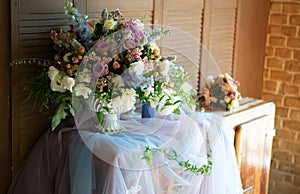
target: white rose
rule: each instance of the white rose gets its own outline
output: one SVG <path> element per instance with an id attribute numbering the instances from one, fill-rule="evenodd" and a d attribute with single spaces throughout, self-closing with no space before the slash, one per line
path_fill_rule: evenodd
<path id="1" fill-rule="evenodd" d="M 88 98 L 92 91 L 91 88 L 88 87 L 81 83 L 79 84 L 77 84 L 74 89 L 75 95 L 78 96 L 82 96 L 86 99 Z"/>
<path id="2" fill-rule="evenodd" d="M 138 19 L 132 19 L 131 21 L 137 29 L 142 30 L 144 29 L 144 24 Z"/>
<path id="3" fill-rule="evenodd" d="M 49 78 L 51 79 L 49 80 L 53 80 L 55 76 L 59 74 L 59 70 L 57 70 L 54 66 L 50 66 L 47 73 Z"/>
<path id="4" fill-rule="evenodd" d="M 62 84 L 63 88 L 68 90 L 72 92 L 74 91 L 72 89 L 75 84 L 75 80 L 72 78 L 68 76 L 64 76 L 63 79 Z"/>
<path id="5" fill-rule="evenodd" d="M 126 112 L 130 110 L 131 110 L 134 105 L 136 101 L 136 97 L 135 99 L 136 94 L 134 90 L 132 89 L 122 89 L 121 92 L 122 92 L 121 96 L 118 96 L 114 98 L 111 100 L 111 104 L 112 108 L 111 109 L 111 113 L 121 113 Z"/>
<path id="6" fill-rule="evenodd" d="M 189 93 L 193 88 L 188 82 L 184 82 L 181 87 L 181 90 L 185 93 Z"/>
<path id="7" fill-rule="evenodd" d="M 123 87 L 125 84 L 123 79 L 120 75 L 116 75 L 111 79 L 113 80 L 111 80 L 115 88 L 116 86 L 118 88 L 119 87 Z"/>
<path id="8" fill-rule="evenodd" d="M 66 91 L 64 87 L 63 86 L 63 78 L 64 74 L 60 72 L 51 80 L 50 87 L 52 91 L 64 92 Z"/>
<path id="9" fill-rule="evenodd" d="M 164 60 L 161 64 L 160 68 L 161 72 L 160 72 L 162 75 L 167 76 L 169 72 L 170 68 L 170 61 L 166 60 Z"/>
<path id="10" fill-rule="evenodd" d="M 144 63 L 141 61 L 140 61 L 130 64 L 130 66 L 128 70 L 130 74 L 136 73 L 138 75 L 142 75 L 142 74 L 144 70 Z"/>

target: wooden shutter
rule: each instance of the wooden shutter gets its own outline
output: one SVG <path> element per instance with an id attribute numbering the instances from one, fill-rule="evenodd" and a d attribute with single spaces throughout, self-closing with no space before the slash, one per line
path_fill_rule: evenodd
<path id="1" fill-rule="evenodd" d="M 123 14 L 126 20 L 130 20 L 132 18 L 142 19 L 146 13 L 147 16 L 145 20 L 145 24 L 152 24 L 153 22 L 153 0 L 135 1 L 137 0 L 112 0 L 106 1 L 92 0 L 88 0 L 86 8 L 87 8 L 86 12 L 90 19 L 93 19 L 98 20 L 101 15 L 102 9 L 106 8 L 110 11 L 114 10 L 118 8 Z"/>
<path id="2" fill-rule="evenodd" d="M 22 57 L 52 57 L 53 51 L 51 46 L 52 42 L 50 38 L 50 32 L 52 28 L 59 27 L 69 27 L 70 21 L 69 16 L 65 15 L 63 9 L 65 0 L 48 1 L 34 0 L 14 0 L 11 5 L 12 9 L 12 58 L 14 59 Z"/>
<path id="3" fill-rule="evenodd" d="M 53 57 L 52 42 L 50 36 L 51 29 L 58 27 L 68 27 L 70 23 L 67 15 L 65 15 L 63 9 L 65 0 L 53 1 L 27 0 L 16 0 L 11 2 L 11 20 L 12 18 L 11 29 L 12 33 L 11 37 L 12 59 L 17 59 L 25 57 L 42 57 L 44 58 Z M 37 67 L 26 64 L 19 64 L 13 66 L 11 69 L 11 89 L 12 95 L 11 99 L 12 129 L 12 137 L 11 141 L 12 149 L 12 175 L 14 176 L 21 162 L 27 153 L 36 142 L 42 133 L 50 127 L 50 117 L 40 112 L 32 107 L 32 101 L 26 102 L 27 95 L 23 91 L 24 83 L 24 79 L 29 80 L 37 72 Z"/>
<path id="4" fill-rule="evenodd" d="M 215 75 L 221 73 L 227 73 L 232 74 L 234 50 L 235 33 L 236 23 L 237 0 L 210 0 L 205 2 L 204 15 L 203 38 L 203 43 L 212 55 L 216 63 L 217 67 L 213 64 L 208 62 L 202 62 L 202 76 Z M 205 83 L 201 83 L 202 86 Z"/>
<path id="5" fill-rule="evenodd" d="M 203 1 L 199 0 L 191 0 L 187 1 L 175 0 L 163 0 L 162 3 L 162 26 L 167 28 L 171 30 L 172 35 L 164 37 L 161 42 L 162 46 L 162 51 L 163 55 L 176 55 L 177 57 L 176 64 L 183 66 L 184 68 L 189 74 L 194 76 L 192 82 L 194 87 L 198 88 L 198 77 L 200 65 L 200 48 L 202 25 Z"/>

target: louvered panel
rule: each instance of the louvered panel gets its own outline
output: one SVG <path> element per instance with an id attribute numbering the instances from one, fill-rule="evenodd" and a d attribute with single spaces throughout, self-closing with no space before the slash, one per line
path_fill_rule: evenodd
<path id="1" fill-rule="evenodd" d="M 104 1 L 94 0 L 90 0 L 88 1 L 87 2 L 87 16 L 88 14 L 90 20 L 99 20 L 101 13 L 104 8 L 106 8 L 110 11 L 117 9 L 121 9 L 120 10 L 123 14 L 125 21 L 128 21 L 133 18 L 136 18 L 142 20 L 146 13 L 146 17 L 144 21 L 146 31 L 152 28 L 153 20 L 153 13 L 154 9 L 153 4 L 153 0 L 141 1 L 138 2 L 133 0 L 116 0 Z"/>
<path id="2" fill-rule="evenodd" d="M 163 19 L 162 24 L 170 29 L 172 35 L 164 37 L 161 43 L 163 48 L 162 47 L 162 51 L 163 55 L 176 55 L 177 57 L 176 64 L 181 65 L 189 74 L 195 76 L 191 81 L 195 88 L 198 88 L 198 77 L 200 66 L 200 53 L 201 45 L 200 47 L 202 28 L 202 13 L 203 1 L 193 0 L 186 2 L 179 0 L 164 0 L 163 3 Z"/>
<path id="3" fill-rule="evenodd" d="M 36 72 L 38 68 L 35 66 L 23 64 L 12 66 L 12 117 L 12 167 L 13 165 L 12 172 L 14 176 L 21 162 L 25 156 L 31 148 L 37 141 L 41 134 L 50 127 L 50 115 L 42 114 L 36 109 L 33 108 L 33 101 L 24 101 L 27 97 L 27 93 L 22 92 L 24 85 L 24 80 L 28 80 L 33 77 Z"/>
<path id="4" fill-rule="evenodd" d="M 43 48 L 44 46 L 48 46 L 51 50 L 52 46 L 52 42 L 50 38 L 50 32 L 52 28 L 67 27 L 67 31 L 70 29 L 69 25 L 70 23 L 69 16 L 64 14 L 64 0 L 51 1 L 29 0 L 19 0 L 17 4 L 12 4 L 12 59 L 24 57 L 52 57 L 53 53 L 48 50 Z"/>
<path id="5" fill-rule="evenodd" d="M 236 8 L 234 3 L 230 3 L 226 2 L 223 8 L 219 5 L 215 7 L 211 10 L 210 21 L 209 45 L 208 47 L 210 51 L 214 56 L 221 73 L 227 73 L 231 74 L 232 72 L 233 61 L 234 45 L 235 34 L 236 12 Z M 216 74 L 217 72 L 211 68 L 208 68 L 209 71 L 208 74 Z"/>
<path id="6" fill-rule="evenodd" d="M 26 17 L 20 19 L 19 26 L 19 32 L 18 37 L 17 35 L 18 40 L 17 44 L 18 46 L 16 50 L 18 54 L 15 54 L 16 58 L 25 57 L 52 57 L 53 53 L 52 46 L 53 45 L 50 36 L 50 31 L 53 29 L 63 27 L 68 30 L 70 29 L 69 25 L 70 23 L 69 16 L 59 14 L 60 17 L 53 13 L 54 19 L 48 18 L 47 20 L 42 18 L 51 16 L 47 13 L 46 16 L 42 16 L 42 14 L 38 14 L 42 19 L 34 19 L 38 17 L 34 14 L 32 18 L 27 15 Z M 49 49 L 41 49 L 43 46 L 51 48 Z M 45 51 L 48 53 L 39 54 Z"/>
<path id="7" fill-rule="evenodd" d="M 121 9 L 121 11 L 123 14 L 125 20 L 123 21 L 128 21 L 133 18 L 136 18 L 141 20 L 145 15 L 146 13 L 146 17 L 144 21 L 144 24 L 149 25 L 153 23 L 153 11 L 138 12 L 134 11 L 122 11 Z M 94 13 L 90 12 L 88 14 L 90 22 L 92 20 L 98 21 L 101 15 L 101 12 Z M 111 11 L 116 9 L 111 9 L 113 10 L 108 10 Z"/>
<path id="8" fill-rule="evenodd" d="M 129 11 L 127 10 L 137 11 L 137 10 L 142 13 L 143 13 L 146 11 L 153 10 L 153 0 L 145 0 L 141 1 L 131 0 L 112 0 L 106 1 L 92 0 L 88 0 L 87 3 L 87 13 L 93 12 L 95 13 L 100 12 L 105 8 L 110 9 L 108 10 L 113 10 L 117 8 L 121 10 L 122 11 Z"/>

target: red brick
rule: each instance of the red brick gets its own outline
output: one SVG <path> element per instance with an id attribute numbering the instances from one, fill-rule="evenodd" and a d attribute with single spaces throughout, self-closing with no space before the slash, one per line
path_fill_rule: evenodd
<path id="1" fill-rule="evenodd" d="M 280 138 L 281 140 L 296 141 L 297 141 L 297 132 L 283 129 L 277 129 L 276 134 L 276 136 Z M 283 122 L 284 124 L 284 121 Z"/>
<path id="2" fill-rule="evenodd" d="M 297 61 L 293 60 L 294 61 L 286 61 L 285 66 L 285 70 L 293 72 L 300 72 L 300 62 L 298 59 Z"/>
<path id="3" fill-rule="evenodd" d="M 285 39 L 286 38 L 282 37 L 271 36 L 269 39 L 269 44 L 272 46 L 285 46 Z"/>
<path id="4" fill-rule="evenodd" d="M 271 79 L 279 81 L 279 80 L 287 82 L 291 82 L 292 80 L 292 76 L 293 78 L 292 74 L 288 73 L 289 72 L 275 70 L 271 70 Z"/>
<path id="5" fill-rule="evenodd" d="M 293 176 L 291 174 L 287 174 L 282 172 L 279 172 L 274 170 L 270 172 L 270 176 L 272 180 L 276 181 L 287 182 L 292 182 L 293 180 Z"/>
<path id="6" fill-rule="evenodd" d="M 288 117 L 289 109 L 288 108 L 280 107 L 276 107 L 276 116 L 284 118 L 287 118 Z"/>
<path id="7" fill-rule="evenodd" d="M 290 117 L 292 119 L 300 120 L 300 110 L 291 110 Z M 299 159 L 299 163 L 300 165 L 300 161 Z M 299 158 L 300 160 L 300 155 Z"/>
<path id="8" fill-rule="evenodd" d="M 287 15 L 281 14 L 271 14 L 271 24 L 287 24 Z"/>
<path id="9" fill-rule="evenodd" d="M 300 51 L 298 51 L 294 50 L 293 53 L 294 53 L 293 58 L 299 60 L 300 60 Z M 300 31 L 299 30 L 299 32 L 300 32 Z"/>
<path id="10" fill-rule="evenodd" d="M 264 77 L 265 79 L 269 79 L 270 77 L 270 70 L 266 69 L 264 71 Z"/>
<path id="11" fill-rule="evenodd" d="M 298 26 L 300 25 L 300 15 L 294 15 L 290 16 L 290 24 Z M 276 18 L 276 20 L 279 20 L 279 18 Z"/>
<path id="12" fill-rule="evenodd" d="M 293 83 L 299 85 L 300 85 L 300 75 L 295 75 L 294 78 Z"/>
<path id="13" fill-rule="evenodd" d="M 270 164 L 272 169 L 278 169 L 279 161 L 273 158 L 272 157 L 271 163 L 272 164 Z"/>
<path id="14" fill-rule="evenodd" d="M 287 173 L 291 173 L 292 171 L 292 165 L 289 163 L 280 161 L 279 165 L 278 166 L 278 171 L 284 172 Z"/>
<path id="15" fill-rule="evenodd" d="M 298 13 L 299 11 L 299 4 L 295 3 L 284 3 L 282 7 L 283 12 L 288 13 Z"/>
<path id="16" fill-rule="evenodd" d="M 296 176 L 295 175 L 294 181 L 294 185 L 300 185 L 300 175 Z M 299 194 L 300 192 L 300 188 L 298 192 Z"/>
<path id="17" fill-rule="evenodd" d="M 287 129 L 296 130 L 300 130 L 300 121 L 290 120 L 284 120 L 283 123 L 283 128 Z M 289 131 L 288 133 L 292 133 L 294 132 Z M 294 136 L 297 134 L 293 134 Z"/>
<path id="18" fill-rule="evenodd" d="M 290 59 L 291 57 L 291 53 L 292 53 L 290 49 L 284 48 L 276 48 L 275 52 L 275 56 L 278 57 Z"/>
<path id="19" fill-rule="evenodd" d="M 292 162 L 293 160 L 293 154 L 290 153 L 286 151 L 274 151 L 273 154 L 273 158 L 278 159 L 281 161 Z"/>
<path id="20" fill-rule="evenodd" d="M 266 55 L 269 56 L 274 56 L 274 48 L 273 48 L 269 46 L 266 48 Z"/>
<path id="21" fill-rule="evenodd" d="M 272 59 L 268 59 L 267 62 L 267 67 L 270 68 L 279 69 L 283 69 L 284 63 L 284 61 L 283 60 L 271 58 Z"/>
<path id="22" fill-rule="evenodd" d="M 295 142 L 288 141 L 282 140 L 281 143 L 281 149 L 288 150 L 292 152 L 293 153 L 300 153 L 300 144 Z M 278 169 L 280 170 L 284 170 L 281 168 L 284 168 L 279 166 L 282 165 L 283 165 L 280 161 Z M 297 171 L 297 173 L 300 173 L 300 165 L 299 168 L 295 169 L 294 172 Z M 289 167 L 291 166 L 287 167 L 285 168 L 291 168 Z M 288 172 L 292 172 L 290 171 L 285 171 Z"/>
<path id="23" fill-rule="evenodd" d="M 274 102 L 277 106 L 280 105 L 281 105 L 283 98 L 282 96 L 274 94 L 267 93 L 263 93 L 263 99 L 267 101 L 270 101 Z"/>
<path id="24" fill-rule="evenodd" d="M 280 147 L 279 144 L 280 146 L 280 142 L 276 136 L 275 137 L 273 140 L 273 143 L 272 148 L 273 146 L 273 151 L 275 151 L 275 149 Z"/>
<path id="25" fill-rule="evenodd" d="M 285 84 L 284 89 L 284 93 L 287 95 L 292 95 L 299 96 L 299 87 L 294 85 L 289 84 Z"/>
<path id="26" fill-rule="evenodd" d="M 282 8 L 282 4 L 280 3 L 272 3 L 271 5 L 270 12 L 272 13 L 276 13 L 274 12 L 280 13 Z"/>
<path id="27" fill-rule="evenodd" d="M 266 91 L 272 92 L 276 92 L 277 88 L 277 82 L 276 81 L 266 80 L 265 79 L 263 89 Z"/>
<path id="28" fill-rule="evenodd" d="M 275 118 L 274 125 L 276 129 L 281 129 L 282 127 L 282 118 L 276 116 Z M 282 104 L 275 104 L 279 106 Z"/>
<path id="29" fill-rule="evenodd" d="M 291 165 L 292 171 L 294 173 L 298 175 L 300 175 L 300 165 L 298 164 L 296 165 Z M 297 143 L 295 146 L 299 146 L 300 147 L 299 143 L 298 145 Z"/>
<path id="30" fill-rule="evenodd" d="M 300 164 L 300 154 L 296 154 L 295 157 L 295 162 L 296 164 Z"/>
<path id="31" fill-rule="evenodd" d="M 300 96 L 296 97 L 286 97 L 285 100 L 284 104 L 287 106 L 293 107 L 296 108 L 300 108 Z"/>
<path id="32" fill-rule="evenodd" d="M 287 46 L 289 47 L 296 48 L 300 48 L 300 39 L 298 38 L 289 38 L 287 41 Z"/>
<path id="33" fill-rule="evenodd" d="M 287 182 L 277 181 L 276 180 L 276 185 L 275 183 L 274 187 L 270 188 L 268 193 L 273 194 L 296 194 L 300 193 L 300 187 L 297 185 L 292 184 Z"/>
<path id="34" fill-rule="evenodd" d="M 284 26 L 272 25 L 270 28 L 270 34 L 273 35 L 280 35 L 285 36 L 292 37 L 297 35 L 297 28 L 292 26 Z"/>

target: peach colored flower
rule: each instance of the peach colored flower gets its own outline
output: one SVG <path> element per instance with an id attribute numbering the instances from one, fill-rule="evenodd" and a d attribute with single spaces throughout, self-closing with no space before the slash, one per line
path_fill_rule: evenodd
<path id="1" fill-rule="evenodd" d="M 68 69 L 67 72 L 67 74 L 72 75 L 72 72 L 74 72 L 70 69 Z"/>
<path id="2" fill-rule="evenodd" d="M 81 54 L 83 54 L 85 52 L 85 48 L 82 46 L 81 45 L 78 49 Z"/>
<path id="3" fill-rule="evenodd" d="M 72 57 L 72 62 L 74 63 L 78 63 L 79 61 L 77 57 Z"/>
<path id="4" fill-rule="evenodd" d="M 116 60 L 113 64 L 113 68 L 115 69 L 120 68 L 120 65 Z"/>

